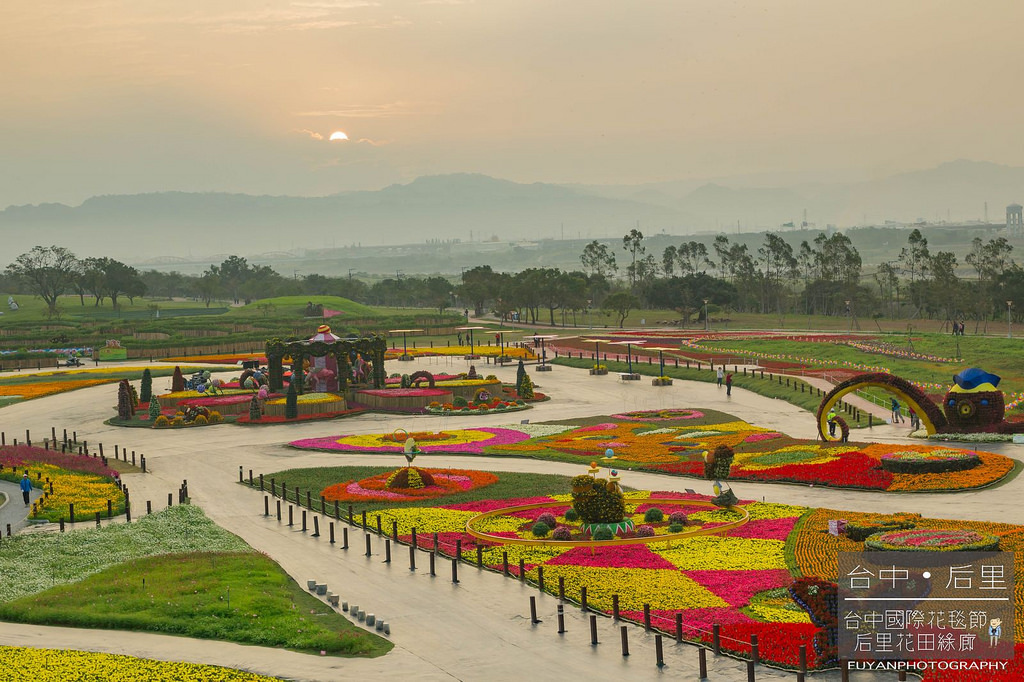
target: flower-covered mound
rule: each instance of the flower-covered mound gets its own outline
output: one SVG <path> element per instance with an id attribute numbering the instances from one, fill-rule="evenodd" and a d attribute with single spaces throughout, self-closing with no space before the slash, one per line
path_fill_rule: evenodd
<path id="1" fill-rule="evenodd" d="M 35 447 L 19 445 L 0 447 L 0 478 L 14 482 L 19 482 L 26 470 L 34 486 L 44 491 L 44 496 L 33 503 L 31 518 L 57 521 L 62 518 L 70 520 L 70 504 L 74 504 L 75 516 L 78 521 L 89 520 L 99 511 L 105 518 L 107 511 L 107 501 L 111 501 L 111 511 L 115 514 L 124 514 L 125 502 L 124 495 L 115 481 L 116 471 L 103 464 L 102 460 L 91 456 L 67 454 Z"/>
<path id="2" fill-rule="evenodd" d="M 397 472 L 384 473 L 366 478 L 359 481 L 347 481 L 327 487 L 320 494 L 329 502 L 405 501 L 435 498 L 488 486 L 498 481 L 498 476 L 488 472 L 453 469 L 416 469 L 428 474 L 431 479 L 430 484 L 405 487 L 395 485 L 398 473 L 407 470 L 402 469 Z"/>
<path id="3" fill-rule="evenodd" d="M 275 682 L 279 679 L 238 670 L 216 666 L 181 662 L 168 662 L 122 655 L 65 650 L 21 647 L 0 646 L 0 670 L 11 680 L 32 680 L 36 682 L 92 682 L 99 679 L 108 682 L 135 682 L 143 679 L 149 682 Z"/>
<path id="4" fill-rule="evenodd" d="M 704 470 L 703 453 L 724 444 L 736 451 L 729 478 L 756 481 L 782 481 L 837 487 L 900 491 L 958 490 L 982 487 L 1000 480 L 1014 468 L 1012 459 L 984 451 L 960 450 L 938 445 L 830 443 L 795 439 L 775 431 L 757 427 L 729 415 L 709 410 L 674 409 L 577 419 L 572 423 L 542 423 L 444 431 L 441 439 L 418 443 L 424 453 L 475 454 L 530 457 L 580 463 L 611 460 L 618 469 L 637 469 L 702 478 Z M 402 447 L 388 433 L 307 439 L 291 442 L 292 447 L 348 452 L 399 453 Z M 932 459 L 978 462 L 973 468 L 948 471 L 887 471 L 883 466 L 883 458 L 898 453 L 905 459 L 911 455 Z M 608 449 L 615 459 L 605 460 Z"/>
<path id="5" fill-rule="evenodd" d="M 868 537 L 865 541 L 866 549 L 881 551 L 996 551 L 999 546 L 999 537 L 967 529 L 938 529 L 914 528 L 910 529 L 882 532 Z"/>

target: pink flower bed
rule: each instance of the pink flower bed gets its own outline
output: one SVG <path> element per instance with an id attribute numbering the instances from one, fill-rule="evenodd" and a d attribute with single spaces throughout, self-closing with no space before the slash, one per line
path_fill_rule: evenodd
<path id="1" fill-rule="evenodd" d="M 31 462 L 50 465 L 70 470 L 110 477 L 118 475 L 115 470 L 103 464 L 101 459 L 83 455 L 65 454 L 56 451 L 22 445 L 16 446 L 7 446 L 0 448 L 0 464 L 5 468 L 19 467 Z"/>
<path id="2" fill-rule="evenodd" d="M 770 433 L 757 433 L 747 436 L 743 441 L 750 443 L 774 439 L 782 437 L 782 434 L 777 432 L 772 432 Z"/>
<path id="3" fill-rule="evenodd" d="M 236 395 L 220 396 L 200 398 L 192 398 L 179 401 L 177 405 L 189 405 L 211 407 L 237 404 L 250 401 L 253 395 Z M 278 394 L 272 394 L 273 397 L 282 397 Z"/>
<path id="4" fill-rule="evenodd" d="M 450 392 L 439 389 L 421 388 L 400 388 L 396 389 L 371 389 L 359 391 L 360 393 L 379 397 L 437 397 L 450 395 Z"/>
<path id="5" fill-rule="evenodd" d="M 517 498 L 498 500 L 482 500 L 457 504 L 441 506 L 442 508 L 447 509 L 480 513 L 491 511 L 502 508 L 523 505 L 551 502 L 554 504 L 559 504 L 548 496 L 540 497 Z"/>
<path id="6" fill-rule="evenodd" d="M 785 569 L 769 569 L 767 570 L 699 570 L 683 571 L 683 573 L 725 601 L 731 606 L 743 606 L 749 603 L 755 593 L 787 584 L 791 579 L 789 571 Z"/>
<path id="7" fill-rule="evenodd" d="M 792 531 L 799 517 L 789 517 L 785 518 L 754 520 L 729 532 L 729 536 L 733 537 L 758 538 L 780 540 L 785 540 Z"/>
<path id="8" fill-rule="evenodd" d="M 654 553 L 644 545 L 623 545 L 612 547 L 597 547 L 592 551 L 590 547 L 576 547 L 546 562 L 546 565 L 572 565 L 592 567 L 619 568 L 636 568 L 678 570 L 672 563 Z"/>

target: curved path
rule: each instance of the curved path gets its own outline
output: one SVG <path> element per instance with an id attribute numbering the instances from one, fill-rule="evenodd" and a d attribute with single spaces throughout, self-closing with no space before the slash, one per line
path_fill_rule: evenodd
<path id="1" fill-rule="evenodd" d="M 420 571 L 409 571 L 403 547 L 392 564 L 382 564 L 382 541 L 372 536 L 373 557 L 363 557 L 363 533 L 352 530 L 348 553 L 328 544 L 325 527 L 319 540 L 262 515 L 262 495 L 237 484 L 239 466 L 268 473 L 287 468 L 349 464 L 400 465 L 401 455 L 347 455 L 294 450 L 281 445 L 297 438 L 386 431 L 396 428 L 435 430 L 498 425 L 525 417 L 534 422 L 644 409 L 690 406 L 718 409 L 797 437 L 814 438 L 814 416 L 787 403 L 736 389 L 731 398 L 711 383 L 684 382 L 658 389 L 645 382 L 621 382 L 613 375 L 592 378 L 584 371 L 560 367 L 548 374 L 533 374 L 539 389 L 555 397 L 529 411 L 506 415 L 443 418 L 365 415 L 342 420 L 274 426 L 233 426 L 171 431 L 116 428 L 101 423 L 113 413 L 114 385 L 90 388 L 3 408 L 4 427 L 16 432 L 49 433 L 50 426 L 74 428 L 91 443 L 120 444 L 146 454 L 151 473 L 124 476 L 138 510 L 150 499 L 158 509 L 185 478 L 193 499 L 212 519 L 278 561 L 298 582 L 315 577 L 353 603 L 385 618 L 391 625 L 395 651 L 375 660 L 323 658 L 263 649 L 142 634 L 0 625 L 2 641 L 88 649 L 161 658 L 225 664 L 292 679 L 331 680 L 357 675 L 391 679 L 517 679 L 572 675 L 653 679 L 668 673 L 695 676 L 697 654 L 693 647 L 666 646 L 666 670 L 654 667 L 653 637 L 634 627 L 630 630 L 631 657 L 624 659 L 617 648 L 617 626 L 599 617 L 601 646 L 591 648 L 586 620 L 578 610 L 567 606 L 567 634 L 555 634 L 553 597 L 539 596 L 542 624 L 533 628 L 528 621 L 528 597 L 539 592 L 502 576 L 461 566 L 459 586 L 452 586 L 445 561 L 433 579 L 424 570 L 426 555 L 420 555 Z M 914 511 L 946 518 L 1019 521 L 1014 509 L 1020 485 L 1016 480 L 985 492 L 949 494 L 901 494 L 851 491 L 782 484 L 734 483 L 734 490 L 742 498 L 868 511 Z M 517 458 L 425 456 L 429 464 L 509 471 L 576 474 L 579 465 Z M 623 482 L 633 487 L 672 490 L 707 488 L 707 481 L 626 471 Z M 746 666 L 729 658 L 709 659 L 712 680 L 744 679 Z M 465 361 L 441 358 L 401 364 L 401 371 L 465 369 Z M 855 435 L 883 441 L 901 441 L 906 430 L 885 426 Z M 477 371 L 512 381 L 516 369 L 483 365 Z M 760 668 L 758 680 L 791 679 L 793 674 Z M 155 390 L 163 391 L 170 378 L 154 380 Z M 1014 455 L 1013 445 L 991 448 Z M 838 673 L 814 676 L 818 679 L 838 679 Z"/>
<path id="2" fill-rule="evenodd" d="M 32 506 L 23 504 L 23 497 L 19 485 L 8 481 L 0 481 L 0 521 L 0 534 L 6 535 L 9 524 L 12 533 L 16 533 L 27 524 L 27 517 Z M 30 504 L 42 496 L 42 491 L 34 487 L 30 495 Z"/>

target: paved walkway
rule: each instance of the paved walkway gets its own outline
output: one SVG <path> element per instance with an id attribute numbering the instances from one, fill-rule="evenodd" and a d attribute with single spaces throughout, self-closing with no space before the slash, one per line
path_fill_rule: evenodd
<path id="1" fill-rule="evenodd" d="M 16 533 L 27 524 L 27 517 L 32 507 L 24 505 L 22 493 L 19 484 L 6 481 L 0 481 L 0 492 L 7 496 L 0 495 L 0 534 L 6 536 L 9 524 L 12 533 Z M 30 503 L 38 499 L 43 494 L 40 489 L 34 488 L 30 494 Z"/>
<path id="2" fill-rule="evenodd" d="M 13 431 L 49 432 L 50 426 L 76 428 L 80 438 L 112 448 L 114 442 L 145 453 L 152 473 L 125 475 L 137 511 L 152 499 L 159 509 L 186 478 L 194 501 L 215 521 L 278 561 L 301 585 L 308 577 L 326 581 L 330 589 L 391 622 L 395 651 L 377 660 L 338 660 L 209 642 L 195 642 L 144 634 L 38 628 L 16 625 L 0 625 L 3 641 L 35 643 L 231 665 L 296 679 L 331 680 L 352 676 L 481 679 L 550 678 L 552 674 L 651 679 L 667 674 L 696 675 L 697 650 L 666 642 L 666 670 L 654 667 L 653 637 L 630 627 L 631 657 L 622 659 L 611 622 L 599 618 L 601 646 L 590 647 L 587 624 L 577 609 L 567 608 L 567 635 L 558 637 L 553 621 L 555 600 L 545 596 L 538 599 L 544 623 L 534 628 L 528 621 L 528 597 L 538 591 L 497 575 L 461 566 L 459 587 L 449 583 L 449 563 L 440 563 L 438 578 L 426 576 L 426 554 L 419 558 L 420 571 L 408 571 L 408 549 L 396 548 L 394 564 L 382 564 L 382 542 L 374 536 L 372 558 L 362 557 L 363 535 L 352 531 L 348 553 L 328 544 L 325 519 L 319 540 L 262 515 L 262 495 L 237 484 L 239 466 L 268 473 L 287 468 L 349 464 L 400 465 L 401 456 L 332 454 L 294 450 L 282 445 L 296 438 L 388 431 L 401 427 L 411 430 L 438 430 L 509 423 L 510 416 L 447 417 L 363 415 L 342 420 L 263 427 L 230 426 L 172 431 L 124 429 L 101 424 L 112 413 L 116 388 L 112 385 L 90 388 L 3 408 L 4 424 Z M 718 409 L 797 437 L 814 438 L 814 418 L 790 404 L 736 389 L 730 398 L 713 384 L 681 381 L 671 387 L 655 388 L 648 382 L 620 382 L 616 376 L 592 377 L 583 371 L 558 366 L 549 374 L 533 373 L 539 389 L 555 399 L 511 416 L 536 422 L 634 410 L 687 406 Z M 1015 481 L 985 492 L 952 494 L 900 494 L 848 491 L 792 485 L 737 482 L 734 487 L 739 497 L 865 511 L 912 511 L 947 518 L 1019 521 L 1016 507 L 1020 484 Z M 515 458 L 426 456 L 427 463 L 496 470 L 577 474 L 578 465 Z M 707 488 L 706 481 L 627 471 L 624 482 L 633 487 L 672 490 Z M 746 668 L 729 658 L 712 661 L 711 680 L 743 680 Z M 401 371 L 466 369 L 466 361 L 440 358 L 401 364 Z M 894 442 L 904 441 L 905 430 L 883 426 L 858 432 L 858 437 Z M 512 381 L 516 368 L 476 365 L 479 372 Z M 791 679 L 793 674 L 761 669 L 757 679 Z M 1000 444 L 992 448 L 1015 456 L 1015 447 Z"/>

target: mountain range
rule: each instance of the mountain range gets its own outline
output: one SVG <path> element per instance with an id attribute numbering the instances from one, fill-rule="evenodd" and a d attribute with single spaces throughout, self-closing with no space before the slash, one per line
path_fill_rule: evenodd
<path id="1" fill-rule="evenodd" d="M 427 176 L 374 191 L 345 192 L 319 197 L 172 192 L 92 197 L 78 206 L 51 204 L 11 206 L 0 212 L 0 235 L 12 256 L 37 244 L 62 244 L 81 255 L 108 255 L 135 263 L 163 255 L 254 253 L 362 245 L 420 243 L 430 240 L 517 241 L 564 237 L 585 238 L 618 237 L 638 224 L 645 233 L 691 234 L 696 232 L 776 229 L 781 224 L 807 219 L 821 228 L 830 223 L 840 228 L 865 223 L 980 220 L 987 201 L 991 222 L 1002 222 L 1007 203 L 1024 201 L 1024 168 L 964 160 L 863 182 L 797 182 L 776 187 L 725 181 L 685 181 L 626 186 L 523 184 L 476 174 Z"/>

